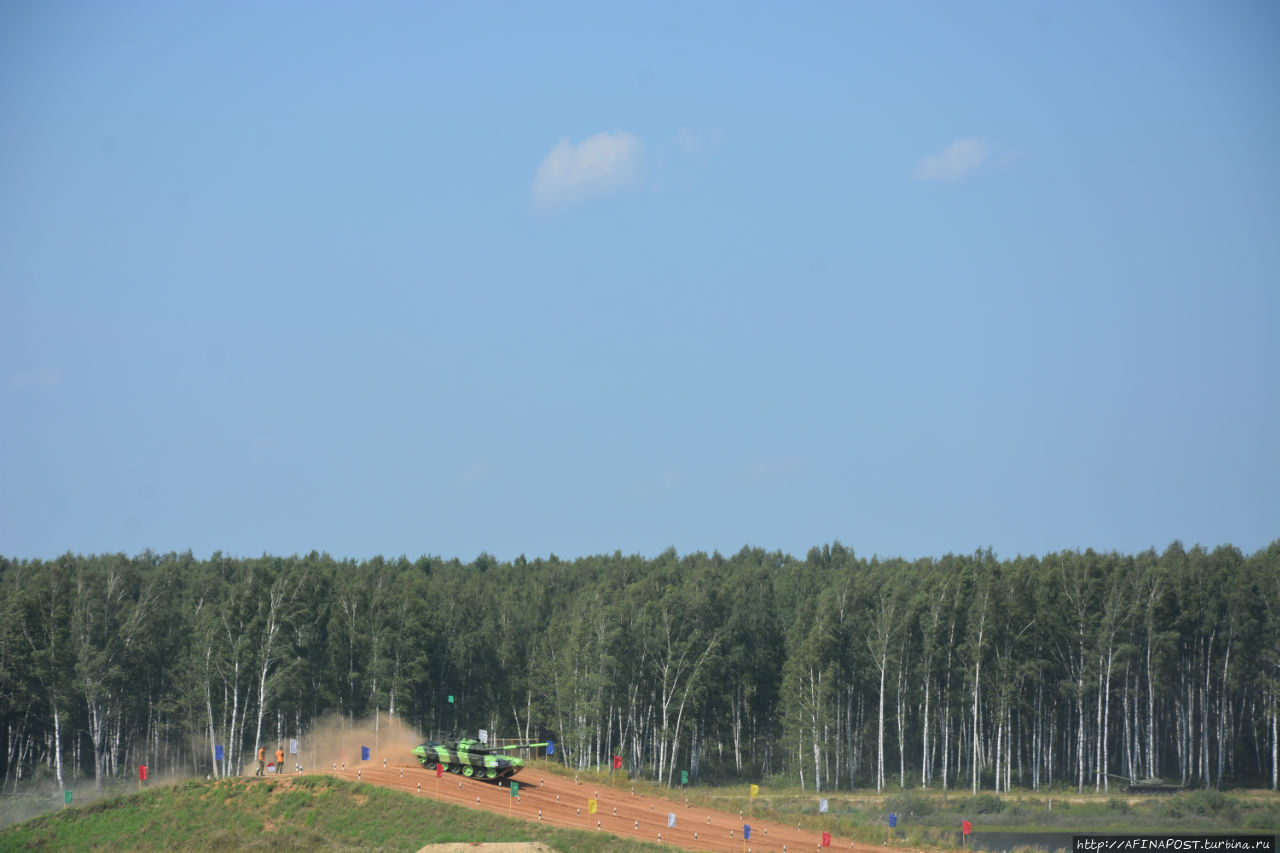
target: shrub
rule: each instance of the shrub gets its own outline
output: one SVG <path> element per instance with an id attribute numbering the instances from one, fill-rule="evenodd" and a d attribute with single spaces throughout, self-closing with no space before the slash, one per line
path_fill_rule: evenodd
<path id="1" fill-rule="evenodd" d="M 998 796 L 993 794 L 978 794 L 968 799 L 967 808 L 970 812 L 978 814 L 998 814 L 1005 810 L 1006 802 Z"/>
<path id="2" fill-rule="evenodd" d="M 1227 807 L 1229 803 L 1227 796 L 1220 791 L 1210 789 L 1181 795 L 1184 799 L 1187 810 L 1198 815 L 1215 815 Z"/>
<path id="3" fill-rule="evenodd" d="M 888 811 L 903 816 L 925 816 L 934 814 L 936 810 L 934 803 L 934 798 L 917 789 L 907 789 L 886 798 L 886 806 Z"/>

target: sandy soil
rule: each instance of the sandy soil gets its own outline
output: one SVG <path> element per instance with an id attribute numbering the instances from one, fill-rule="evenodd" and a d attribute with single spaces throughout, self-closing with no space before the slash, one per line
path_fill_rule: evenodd
<path id="1" fill-rule="evenodd" d="M 512 799 L 507 786 L 477 781 L 446 773 L 442 778 L 414 763 L 325 771 L 342 778 L 367 782 L 440 800 L 558 826 L 601 831 L 689 850 L 719 853 L 821 853 L 821 833 L 758 819 L 740 818 L 739 814 L 686 805 L 683 801 L 631 793 L 630 787 L 624 790 L 576 783 L 572 778 L 538 772 L 532 767 L 517 776 L 519 796 Z M 833 837 L 827 853 L 849 850 L 864 853 L 882 850 L 878 845 L 868 845 Z M 480 849 L 478 845 L 445 845 L 453 853 Z M 589 813 L 587 801 L 594 797 L 598 802 L 597 813 Z M 743 823 L 751 825 L 751 839 L 743 840 Z M 675 827 L 668 827 L 668 814 L 675 814 Z M 524 847 L 516 853 L 533 853 Z"/>

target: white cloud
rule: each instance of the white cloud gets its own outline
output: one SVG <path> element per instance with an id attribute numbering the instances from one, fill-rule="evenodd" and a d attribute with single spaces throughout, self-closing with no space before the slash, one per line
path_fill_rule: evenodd
<path id="1" fill-rule="evenodd" d="M 537 207 L 547 210 L 560 208 L 623 189 L 634 184 L 642 145 L 640 138 L 626 132 L 594 134 L 575 145 L 566 138 L 556 144 L 539 165 L 532 187 L 533 201 Z"/>
<path id="2" fill-rule="evenodd" d="M 695 154 L 718 145 L 723 138 L 723 132 L 717 129 L 706 131 L 697 131 L 686 128 L 682 128 L 676 133 L 675 140 L 678 146 L 687 154 Z"/>
<path id="3" fill-rule="evenodd" d="M 986 162 L 992 151 L 984 140 L 977 138 L 957 139 L 941 152 L 926 156 L 919 161 L 912 173 L 913 180 L 922 181 L 960 181 L 982 167 Z"/>

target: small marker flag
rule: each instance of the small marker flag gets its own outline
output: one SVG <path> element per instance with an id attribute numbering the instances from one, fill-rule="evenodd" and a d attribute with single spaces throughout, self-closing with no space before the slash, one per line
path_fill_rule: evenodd
<path id="1" fill-rule="evenodd" d="M 478 740 L 482 743 L 487 744 L 488 738 L 488 731 L 484 729 L 479 729 L 479 735 Z"/>
<path id="2" fill-rule="evenodd" d="M 587 805 L 589 814 L 593 814 L 597 812 L 598 801 L 594 798 L 588 798 Z"/>
<path id="3" fill-rule="evenodd" d="M 829 833 L 823 832 L 822 834 L 821 845 L 825 847 L 831 846 L 831 837 Z"/>
<path id="4" fill-rule="evenodd" d="M 667 827 L 671 828 L 675 827 L 676 823 L 676 817 L 675 813 L 668 812 Z"/>
<path id="5" fill-rule="evenodd" d="M 620 755 L 614 755 L 613 758 L 613 769 L 618 770 L 622 768 L 622 760 Z"/>
<path id="6" fill-rule="evenodd" d="M 892 828 L 896 827 L 897 821 L 897 815 L 892 813 L 889 816 L 889 827 Z"/>
<path id="7" fill-rule="evenodd" d="M 145 781 L 147 777 L 147 765 L 139 765 L 139 781 Z"/>
<path id="8" fill-rule="evenodd" d="M 972 825 L 970 821 L 966 819 L 962 821 L 962 834 L 967 835 L 971 834 L 972 830 Z"/>
<path id="9" fill-rule="evenodd" d="M 438 763 L 436 766 L 436 774 L 437 778 L 443 777 L 444 769 L 444 765 Z"/>
<path id="10" fill-rule="evenodd" d="M 297 739 L 290 739 L 289 743 L 290 745 L 290 754 L 297 754 L 299 745 Z"/>
<path id="11" fill-rule="evenodd" d="M 215 761 L 224 761 L 224 749 L 223 745 L 215 745 Z"/>
<path id="12" fill-rule="evenodd" d="M 744 840 L 750 840 L 751 827 L 748 825 L 744 825 L 744 829 L 743 836 Z"/>
<path id="13" fill-rule="evenodd" d="M 448 703 L 453 704 L 454 702 L 454 697 L 452 694 L 448 695 Z"/>
<path id="14" fill-rule="evenodd" d="M 681 770 L 681 785 L 688 785 L 688 770 Z"/>
<path id="15" fill-rule="evenodd" d="M 555 747 L 554 742 L 549 740 L 547 744 L 545 755 L 553 755 Z"/>
<path id="16" fill-rule="evenodd" d="M 754 798 L 758 795 L 759 789 L 758 784 L 750 784 L 750 797 Z"/>
<path id="17" fill-rule="evenodd" d="M 72 790 L 64 790 L 64 804 L 70 804 L 72 801 Z"/>
<path id="18" fill-rule="evenodd" d="M 824 798 L 820 798 L 819 803 L 819 813 L 827 813 L 829 807 L 828 800 Z"/>
<path id="19" fill-rule="evenodd" d="M 519 783 L 514 781 L 510 782 L 510 796 L 517 799 L 519 791 Z"/>
<path id="20" fill-rule="evenodd" d="M 370 748 L 366 746 L 361 746 L 361 759 L 366 761 L 370 759 Z"/>

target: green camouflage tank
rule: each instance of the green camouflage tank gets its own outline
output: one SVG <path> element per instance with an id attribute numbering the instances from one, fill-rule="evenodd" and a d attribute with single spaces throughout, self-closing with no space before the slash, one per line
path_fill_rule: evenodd
<path id="1" fill-rule="evenodd" d="M 500 754 L 504 751 L 537 747 L 545 747 L 547 743 L 524 743 L 495 748 L 474 739 L 465 738 L 460 740 L 441 743 L 429 741 L 415 748 L 412 753 L 425 768 L 434 769 L 439 765 L 449 772 L 472 778 L 492 780 L 512 777 L 524 767 L 524 759 Z"/>

